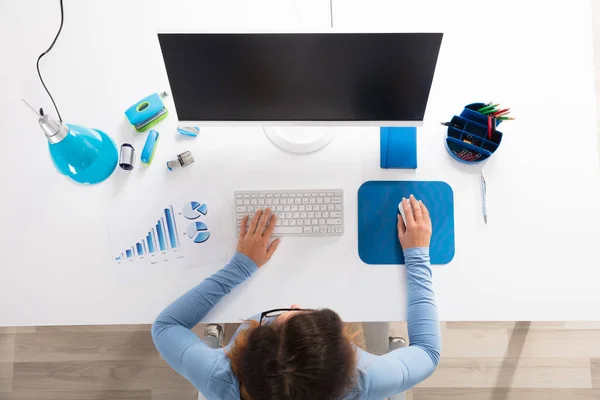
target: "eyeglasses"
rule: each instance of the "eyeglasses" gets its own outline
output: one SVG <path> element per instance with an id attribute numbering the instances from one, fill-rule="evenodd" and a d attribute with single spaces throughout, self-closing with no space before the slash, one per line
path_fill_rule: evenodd
<path id="1" fill-rule="evenodd" d="M 287 312 L 294 311 L 302 312 L 309 311 L 315 311 L 311 309 L 295 309 L 285 308 L 283 309 L 274 309 L 262 312 L 260 317 L 259 326 L 261 326 L 264 318 L 275 318 Z"/>

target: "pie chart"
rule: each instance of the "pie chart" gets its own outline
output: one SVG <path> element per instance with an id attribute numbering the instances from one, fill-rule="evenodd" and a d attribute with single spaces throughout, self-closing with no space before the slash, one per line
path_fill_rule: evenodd
<path id="1" fill-rule="evenodd" d="M 196 243 L 203 243 L 207 241 L 210 237 L 210 233 L 206 224 L 202 222 L 192 222 L 188 227 L 186 232 L 189 237 Z"/>
<path id="2" fill-rule="evenodd" d="M 202 215 L 206 215 L 208 210 L 207 209 L 207 205 L 205 204 L 194 201 L 185 204 L 182 210 L 183 216 L 187 219 L 193 220 L 198 218 Z"/>

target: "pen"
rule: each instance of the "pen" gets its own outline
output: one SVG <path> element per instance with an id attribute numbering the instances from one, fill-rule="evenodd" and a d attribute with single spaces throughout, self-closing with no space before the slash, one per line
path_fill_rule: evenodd
<path id="1" fill-rule="evenodd" d="M 497 117 L 498 120 L 504 121 L 511 120 L 515 120 L 515 118 L 513 117 L 509 117 L 503 116 L 501 117 Z"/>
<path id="2" fill-rule="evenodd" d="M 441 125 L 444 126 L 458 128 L 460 127 L 455 123 L 449 122 L 441 122 Z"/>
<path id="3" fill-rule="evenodd" d="M 492 116 L 490 115 L 488 115 L 488 129 L 487 136 L 488 140 L 491 140 L 492 134 Z"/>
<path id="4" fill-rule="evenodd" d="M 484 176 L 483 171 L 480 171 L 480 179 L 482 202 L 482 210 L 485 223 L 486 225 L 487 223 L 487 192 L 487 188 L 486 181 Z"/>

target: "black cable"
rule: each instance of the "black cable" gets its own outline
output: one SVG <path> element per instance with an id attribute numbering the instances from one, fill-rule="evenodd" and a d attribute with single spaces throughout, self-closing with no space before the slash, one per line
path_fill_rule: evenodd
<path id="1" fill-rule="evenodd" d="M 39 67 L 39 63 L 42 58 L 43 57 L 50 52 L 50 51 L 54 46 L 61 32 L 63 27 L 64 17 L 63 0 L 60 0 L 60 5 L 61 17 L 60 26 L 58 31 L 56 35 L 49 48 L 38 57 L 36 65 L 38 75 L 41 82 L 43 86 L 50 98 L 53 104 L 58 116 L 61 123 L 62 119 L 53 97 L 46 86 L 42 77 Z"/>

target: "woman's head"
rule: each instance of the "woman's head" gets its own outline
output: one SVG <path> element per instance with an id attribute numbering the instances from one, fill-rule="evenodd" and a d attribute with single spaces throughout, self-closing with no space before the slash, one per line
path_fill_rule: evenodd
<path id="1" fill-rule="evenodd" d="M 254 322 L 249 329 L 239 334 L 229 354 L 233 371 L 241 383 L 243 399 L 248 400 L 277 400 L 294 399 L 328 400 L 341 397 L 354 384 L 356 360 L 354 345 L 339 316 L 329 309 L 313 311 L 294 311 L 281 315 L 273 324 L 260 326 Z"/>

